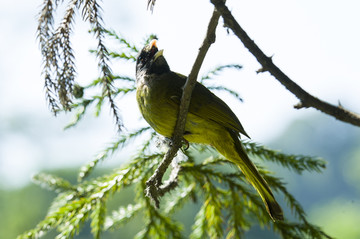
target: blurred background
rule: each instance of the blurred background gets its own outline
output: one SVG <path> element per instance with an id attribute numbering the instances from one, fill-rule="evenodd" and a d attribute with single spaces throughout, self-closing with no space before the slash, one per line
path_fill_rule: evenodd
<path id="1" fill-rule="evenodd" d="M 67 130 L 62 130 L 73 118 L 72 112 L 54 117 L 48 107 L 45 99 L 41 74 L 41 58 L 36 37 L 37 17 L 42 1 L 38 0 L 29 1 L 21 0 L 9 1 L 1 0 L 0 27 L 2 31 L 0 39 L 0 224 L 1 238 L 11 238 L 33 227 L 45 216 L 48 206 L 55 195 L 31 183 L 32 174 L 43 171 L 53 172 L 74 181 L 79 167 L 89 161 L 117 136 L 115 125 L 109 110 L 104 109 L 99 117 L 95 118 L 90 112 L 77 127 Z M 322 227 L 327 233 L 338 238 L 360 238 L 360 133 L 360 128 L 343 123 L 312 109 L 295 110 L 292 106 L 299 101 L 267 73 L 255 74 L 260 66 L 232 33 L 227 33 L 220 22 L 217 32 L 217 42 L 212 46 L 203 66 L 203 73 L 218 65 L 235 63 L 243 65 L 242 71 L 227 71 L 216 78 L 219 82 L 237 91 L 244 100 L 242 104 L 226 94 L 219 94 L 236 113 L 253 141 L 289 153 L 319 156 L 328 161 L 328 167 L 322 174 L 308 173 L 298 175 L 270 165 L 288 184 L 289 189 L 305 208 L 311 222 Z M 240 24 L 261 49 L 293 80 L 310 93 L 333 104 L 341 103 L 344 107 L 360 113 L 360 69 L 359 65 L 360 43 L 360 2 L 355 0 L 335 1 L 314 1 L 256 0 L 250 1 L 228 0 L 227 4 Z M 153 13 L 146 10 L 147 1 L 123 1 L 109 0 L 101 2 L 105 27 L 113 29 L 129 40 L 140 46 L 146 36 L 154 32 L 159 38 L 158 43 L 173 70 L 188 75 L 204 35 L 213 7 L 209 1 L 173 0 L 158 0 Z M 75 51 L 78 83 L 84 85 L 99 75 L 95 58 L 88 52 L 97 44 L 88 32 L 91 27 L 78 16 L 71 39 Z M 118 101 L 126 129 L 130 130 L 144 124 L 138 111 L 134 94 Z M 102 165 L 104 170 L 122 165 L 131 153 L 131 148 L 118 154 Z M 139 228 L 135 221 L 124 229 L 111 233 L 106 233 L 104 238 L 117 238 L 120 234 L 129 239 Z M 113 62 L 113 70 L 131 76 L 135 74 L 135 65 Z M 248 234 L 249 238 L 258 238 L 262 232 L 256 229 Z M 62 17 L 63 11 L 60 7 L 55 23 Z M 131 200 L 122 194 L 118 199 L 124 202 Z M 178 218 L 184 218 L 189 213 L 185 210 Z M 89 238 L 85 232 L 77 238 Z M 110 46 L 117 48 L 110 40 Z"/>

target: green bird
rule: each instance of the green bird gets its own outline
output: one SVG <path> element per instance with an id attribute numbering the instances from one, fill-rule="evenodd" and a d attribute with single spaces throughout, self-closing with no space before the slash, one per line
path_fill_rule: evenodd
<path id="1" fill-rule="evenodd" d="M 257 191 L 262 199 L 270 216 L 274 221 L 279 220 L 283 220 L 283 213 L 281 208 L 276 201 L 270 188 L 265 180 L 260 174 L 246 153 L 239 139 L 240 133 L 249 137 L 237 117 L 228 106 L 228 105 L 200 83 L 196 83 L 193 91 L 188 113 L 183 137 L 187 142 L 211 145 L 226 158 L 237 165 L 243 173 L 247 179 Z M 163 55 L 163 50 L 159 51 L 156 45 L 156 40 L 152 40 L 150 44 L 146 45 L 142 50 L 138 56 L 136 64 L 136 80 L 137 88 L 136 97 L 141 112 L 144 118 L 156 132 L 166 137 L 172 138 L 178 114 L 180 102 L 184 85 L 186 81 L 187 77 L 171 71 L 169 66 Z"/>

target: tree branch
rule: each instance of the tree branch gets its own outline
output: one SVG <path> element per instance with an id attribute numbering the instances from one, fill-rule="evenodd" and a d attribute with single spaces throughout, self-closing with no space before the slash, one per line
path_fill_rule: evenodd
<path id="1" fill-rule="evenodd" d="M 296 96 L 301 101 L 293 108 L 299 109 L 312 107 L 324 113 L 332 116 L 339 120 L 356 126 L 360 126 L 360 115 L 345 109 L 341 106 L 332 105 L 313 96 L 307 92 L 294 82 L 273 63 L 271 57 L 266 56 L 263 52 L 254 42 L 241 27 L 235 19 L 225 4 L 223 0 L 211 0 L 212 3 L 220 13 L 226 26 L 230 28 L 234 33 L 242 42 L 247 49 L 253 54 L 262 67 L 258 72 L 268 71 L 272 75 L 288 90 Z"/>
<path id="2" fill-rule="evenodd" d="M 186 119 L 193 89 L 197 81 L 197 77 L 202 64 L 204 59 L 211 44 L 215 42 L 216 37 L 215 32 L 220 15 L 215 8 L 213 14 L 210 20 L 205 38 L 200 48 L 196 59 L 194 63 L 191 71 L 185 84 L 180 104 L 179 113 L 173 135 L 172 140 L 172 144 L 170 148 L 165 155 L 162 161 L 154 173 L 146 183 L 147 186 L 146 191 L 146 195 L 155 201 L 156 206 L 159 207 L 159 198 L 166 192 L 174 188 L 177 184 L 175 180 L 177 180 L 176 176 L 174 180 L 166 182 L 168 184 L 161 187 L 163 175 L 169 166 L 177 152 L 181 146 L 183 141 L 183 135 L 185 127 Z M 162 189 L 168 189 L 164 192 Z M 181 170 L 176 168 L 173 170 Z"/>

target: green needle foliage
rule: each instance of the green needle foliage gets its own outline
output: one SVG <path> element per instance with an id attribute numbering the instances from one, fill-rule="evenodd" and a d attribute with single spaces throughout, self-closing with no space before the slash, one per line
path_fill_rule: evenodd
<path id="1" fill-rule="evenodd" d="M 140 214 L 143 228 L 136 234 L 135 238 L 185 238 L 183 225 L 174 218 L 174 214 L 179 212 L 188 204 L 201 205 L 193 222 L 190 238 L 243 238 L 245 232 L 255 225 L 268 228 L 284 238 L 332 238 L 316 226 L 308 222 L 303 208 L 287 190 L 284 181 L 262 166 L 257 164 L 258 169 L 279 198 L 283 198 L 293 215 L 290 221 L 288 214 L 284 221 L 275 223 L 270 219 L 258 194 L 247 182 L 244 175 L 232 163 L 221 156 L 211 148 L 203 145 L 191 145 L 190 149 L 184 151 L 187 160 L 176 160 L 172 162 L 181 168 L 177 176 L 178 186 L 169 194 L 165 194 L 158 210 L 145 194 L 146 182 L 151 176 L 164 155 L 156 146 L 159 142 L 155 132 L 148 126 L 129 133 L 123 133 L 91 161 L 80 169 L 77 183 L 73 184 L 59 177 L 42 173 L 34 177 L 34 182 L 59 194 L 52 203 L 45 218 L 32 229 L 18 236 L 18 239 L 29 238 L 39 238 L 52 230 L 58 231 L 57 238 L 72 238 L 80 232 L 85 222 L 90 222 L 91 232 L 94 238 L 101 238 L 102 231 L 119 230 Z M 122 125 L 114 99 L 132 93 L 136 90 L 134 77 L 113 74 L 108 64 L 113 59 L 134 62 L 140 48 L 120 36 L 115 31 L 103 30 L 101 23 L 100 8 L 95 0 L 86 1 L 76 0 L 70 1 L 63 20 L 64 24 L 60 24 L 59 28 L 53 31 L 53 12 L 60 1 L 45 0 L 39 22 L 38 35 L 44 60 L 44 70 L 46 94 L 51 108 L 55 112 L 62 110 L 74 110 L 74 119 L 65 128 L 71 128 L 78 124 L 92 106 L 96 116 L 100 114 L 106 100 L 109 102 L 118 126 Z M 93 33 L 98 41 L 98 47 L 91 51 L 97 56 L 102 74 L 88 85 L 80 86 L 74 83 L 74 58 L 70 45 L 69 37 L 76 8 L 81 10 L 83 20 L 90 22 Z M 264 161 L 272 162 L 300 174 L 305 171 L 320 172 L 325 169 L 325 162 L 319 158 L 297 155 L 288 155 L 245 140 L 244 144 L 249 154 Z M 139 139 L 143 140 L 137 152 L 128 162 L 106 175 L 94 178 L 88 177 L 99 164 L 134 141 Z M 119 204 L 115 211 L 107 211 L 107 204 L 113 196 L 127 188 L 133 188 L 136 196 L 131 204 L 123 205 Z M 215 76 L 227 69 L 242 69 L 239 65 L 231 64 L 217 67 L 201 78 L 201 82 L 206 84 Z M 104 46 L 105 36 L 118 42 L 120 51 L 111 51 Z M 227 92 L 241 101 L 238 93 L 221 85 L 213 85 L 208 88 Z M 156 36 L 150 36 L 144 41 L 147 42 Z"/>
<path id="2" fill-rule="evenodd" d="M 331 238 L 320 229 L 306 220 L 306 216 L 301 206 L 286 189 L 284 182 L 259 166 L 260 171 L 273 189 L 284 197 L 296 218 L 295 222 L 288 221 L 273 223 L 270 219 L 258 195 L 247 182 L 240 171 L 226 166 L 233 164 L 220 156 L 215 155 L 199 162 L 192 157 L 196 149 L 192 148 L 184 153 L 189 157 L 187 161 L 180 163 L 181 169 L 179 176 L 179 185 L 171 195 L 167 195 L 164 199 L 165 203 L 157 210 L 144 193 L 146 180 L 150 177 L 157 164 L 161 161 L 163 154 L 159 153 L 152 153 L 146 154 L 139 152 L 131 161 L 112 173 L 101 177 L 85 181 L 82 175 L 90 172 L 82 169 L 78 176 L 83 180 L 74 186 L 65 180 L 51 175 L 42 174 L 35 176 L 35 182 L 59 193 L 58 197 L 54 200 L 46 218 L 33 229 L 19 236 L 18 238 L 37 238 L 54 228 L 59 231 L 57 238 L 71 238 L 80 230 L 85 221 L 89 220 L 94 238 L 100 238 L 102 230 L 119 230 L 137 215 L 142 212 L 145 227 L 137 234 L 135 238 L 183 238 L 181 224 L 173 219 L 174 213 L 179 211 L 188 203 L 200 202 L 202 205 L 194 221 L 190 238 L 242 238 L 245 231 L 249 229 L 256 224 L 273 229 L 284 238 Z M 106 203 L 114 194 L 134 185 L 136 194 L 134 203 L 127 205 L 119 205 L 119 209 L 107 214 L 106 209 Z M 106 149 L 102 155 L 108 155 L 115 148 L 119 149 L 125 145 L 117 142 L 110 147 Z M 291 164 L 297 167 L 308 162 L 308 157 L 302 158 L 298 160 L 292 160 Z M 138 136 L 137 134 L 129 134 L 126 138 L 130 140 Z M 255 151 L 248 151 L 254 155 L 263 148 L 259 146 Z M 150 139 L 151 143 L 156 143 L 154 139 Z M 168 196 L 172 200 L 165 200 Z M 310 162 L 312 166 L 314 158 Z"/>

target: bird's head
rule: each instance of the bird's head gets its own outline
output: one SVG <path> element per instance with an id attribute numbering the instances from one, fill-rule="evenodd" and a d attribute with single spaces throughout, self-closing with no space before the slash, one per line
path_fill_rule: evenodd
<path id="1" fill-rule="evenodd" d="M 151 74 L 153 73 L 160 74 L 165 73 L 170 71 L 169 65 L 167 63 L 163 55 L 163 50 L 158 50 L 157 46 L 156 45 L 156 40 L 154 39 L 147 45 L 143 48 L 137 58 L 136 67 L 136 74 L 143 72 L 147 74 Z"/>

